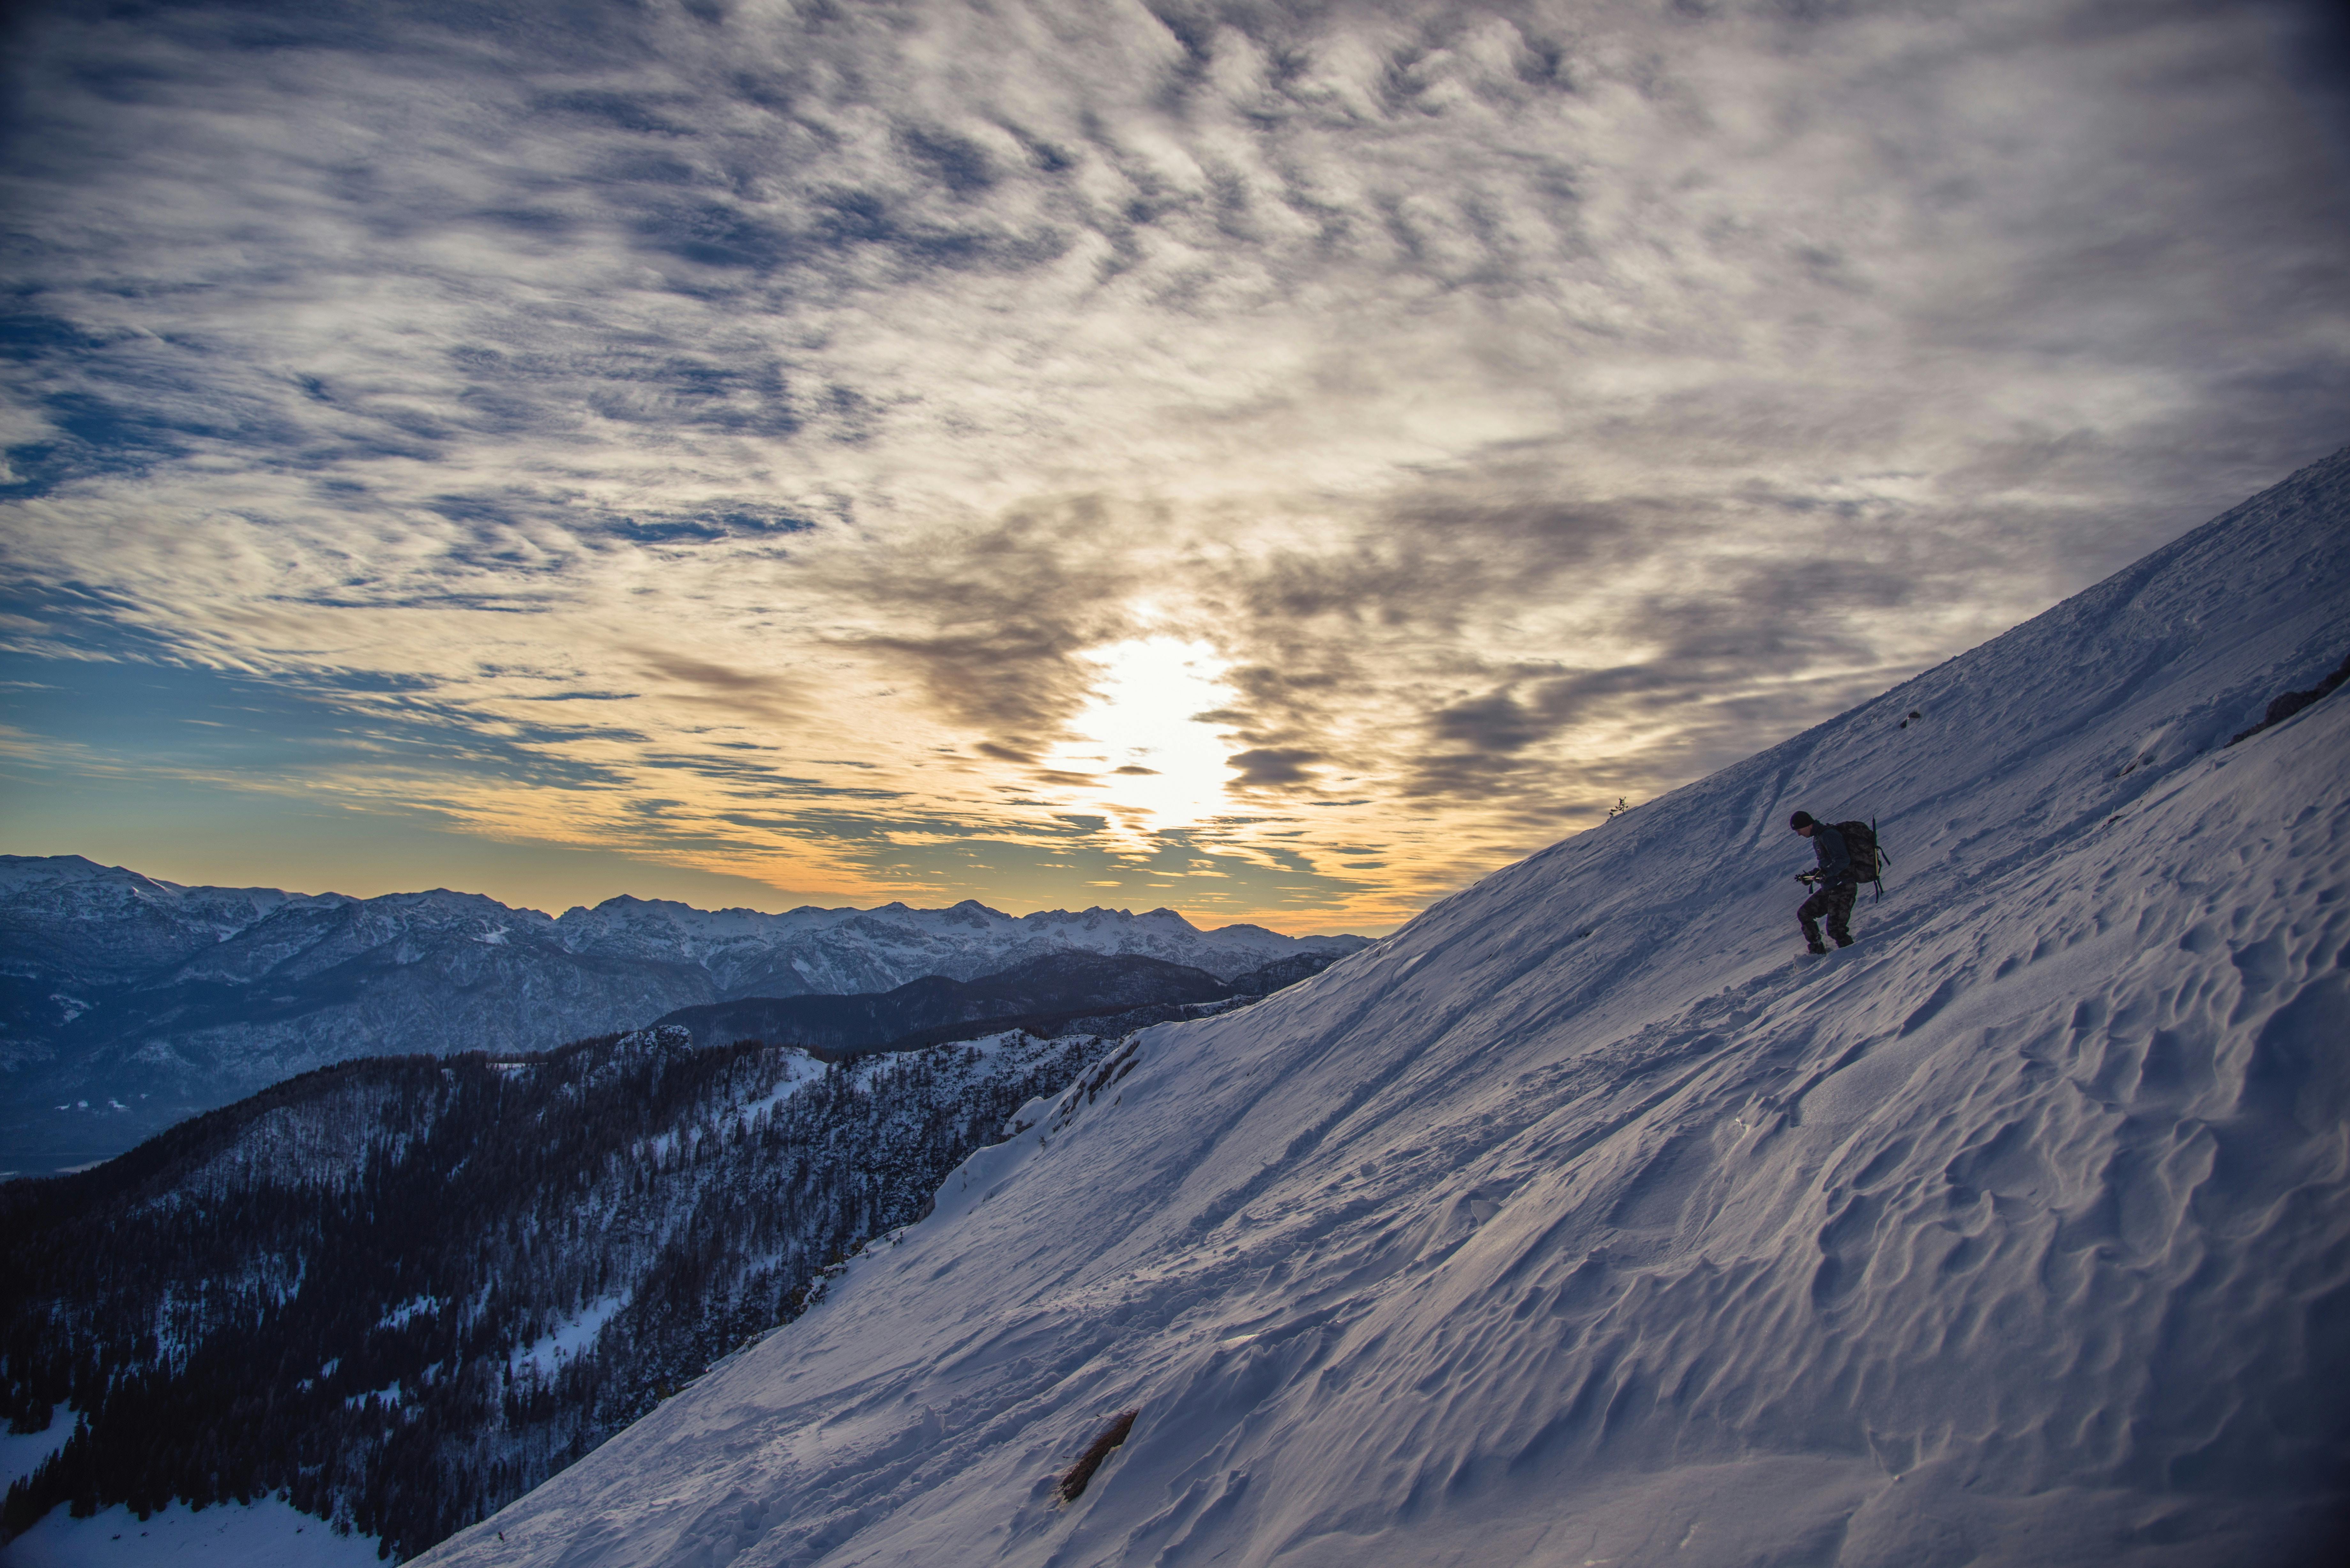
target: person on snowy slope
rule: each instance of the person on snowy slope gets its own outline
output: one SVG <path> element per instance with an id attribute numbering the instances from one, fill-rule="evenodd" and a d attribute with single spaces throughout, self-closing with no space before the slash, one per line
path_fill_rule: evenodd
<path id="1" fill-rule="evenodd" d="M 1819 920 L 1825 916 L 1826 932 L 1841 949 L 1854 941 L 1847 923 L 1859 888 L 1852 857 L 1842 836 L 1834 826 L 1815 820 L 1807 811 L 1797 810 L 1790 819 L 1790 829 L 1812 841 L 1818 863 L 1816 870 L 1799 874 L 1798 878 L 1814 888 L 1796 912 L 1811 954 L 1826 953 Z"/>

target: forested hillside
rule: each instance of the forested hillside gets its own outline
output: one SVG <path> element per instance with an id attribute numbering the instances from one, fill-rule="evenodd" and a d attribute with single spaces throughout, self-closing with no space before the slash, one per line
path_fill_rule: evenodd
<path id="1" fill-rule="evenodd" d="M 1188 1017 L 1240 997 L 1261 996 L 1318 972 L 1332 961 L 1327 953 L 1298 953 L 1227 981 L 1201 970 L 1144 956 L 1059 952 L 969 982 L 934 975 L 881 993 L 754 998 L 678 1010 L 654 1023 L 683 1026 L 702 1043 L 740 1038 L 787 1039 L 837 1054 L 931 1044 L 1017 1027 L 1041 1035 L 1079 1033 L 1121 1033 L 1153 1023 Z"/>
<path id="2" fill-rule="evenodd" d="M 296 1505 L 410 1555 L 535 1486 L 747 1341 L 799 1313 L 833 1262 L 921 1214 L 943 1176 L 1025 1101 L 1062 1087 L 1106 1048 L 1092 1035 L 1046 1041 L 1018 1033 L 931 1051 L 828 1064 L 798 1048 L 748 1041 L 701 1051 L 672 1027 L 519 1056 L 382 1057 L 325 1067 L 174 1129 L 116 1161 L 76 1177 L 0 1185 L 0 1399 L 16 1431 L 41 1431 L 64 1405 L 84 1420 L 55 1459 L 7 1493 L 4 1528 L 13 1535 L 54 1506 L 160 1508 L 176 1496 L 200 1504 L 284 1490 Z"/>

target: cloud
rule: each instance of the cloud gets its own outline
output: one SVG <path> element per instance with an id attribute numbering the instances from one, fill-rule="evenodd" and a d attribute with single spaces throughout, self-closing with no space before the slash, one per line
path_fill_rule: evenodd
<path id="1" fill-rule="evenodd" d="M 1301 749 L 1253 748 L 1230 757 L 1228 764 L 1239 774 L 1238 784 L 1244 787 L 1275 786 L 1310 782 L 1312 776 L 1304 764 L 1320 760 L 1321 753 Z"/>
<path id="2" fill-rule="evenodd" d="M 738 6 L 388 5 L 270 12 L 198 2 L 134 14 L 68 2 L 24 8 L 0 190 L 26 238 L 9 264 L 1 550 L 24 595 L 10 643 L 127 712 L 148 711 L 82 664 L 198 671 L 272 690 L 270 764 L 362 802 L 421 801 L 482 833 L 608 845 L 849 896 L 1044 889 L 1095 822 L 1094 881 L 1136 845 L 1114 789 L 1160 777 L 1139 765 L 1046 766 L 1099 690 L 1102 649 L 1159 637 L 1212 648 L 1223 698 L 1178 715 L 1222 735 L 1233 786 L 1315 825 L 1223 814 L 1185 831 L 1230 913 L 1317 907 L 1383 920 L 1629 796 L 1653 794 L 1998 630 L 2337 443 L 2350 381 L 2350 215 L 2330 23 L 2312 5 L 1991 0 L 1979 5 L 1278 4 Z M 126 722 L 103 736 L 52 712 L 53 741 L 154 761 Z M 192 745 L 168 763 L 250 783 L 248 753 Z M 1269 851 L 1299 832 L 1313 874 Z M 895 816 L 837 815 L 847 791 Z"/>
<path id="3" fill-rule="evenodd" d="M 795 693 L 772 671 L 749 670 L 658 649 L 645 649 L 637 650 L 646 670 L 666 678 L 671 686 L 664 698 L 668 703 L 715 711 L 717 714 L 760 726 L 764 731 L 795 727 L 806 704 L 794 700 Z M 713 742 L 722 746 L 735 742 Z"/>

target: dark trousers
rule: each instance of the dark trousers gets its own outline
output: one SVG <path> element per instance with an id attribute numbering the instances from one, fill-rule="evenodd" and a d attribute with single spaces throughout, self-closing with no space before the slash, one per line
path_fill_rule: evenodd
<path id="1" fill-rule="evenodd" d="M 1808 943 L 1818 945 L 1822 940 L 1819 921 L 1824 916 L 1828 934 L 1840 944 L 1851 940 L 1848 921 L 1858 890 L 1856 883 L 1845 882 L 1818 888 L 1799 908 L 1796 913 Z"/>

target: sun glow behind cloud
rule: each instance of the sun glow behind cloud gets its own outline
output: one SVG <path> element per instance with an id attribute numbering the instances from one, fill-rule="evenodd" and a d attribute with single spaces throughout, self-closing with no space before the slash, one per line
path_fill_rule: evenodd
<path id="1" fill-rule="evenodd" d="M 1223 679 L 1230 665 L 1209 644 L 1162 635 L 1125 641 L 1083 656 L 1101 671 L 1088 700 L 1067 722 L 1075 737 L 1052 749 L 1043 763 L 1056 773 L 1096 775 L 1089 784 L 1069 785 L 1069 804 L 1098 806 L 1119 827 L 1125 848 L 1145 849 L 1149 835 L 1198 826 L 1229 808 L 1231 732 L 1205 716 L 1228 708 L 1234 695 Z"/>

